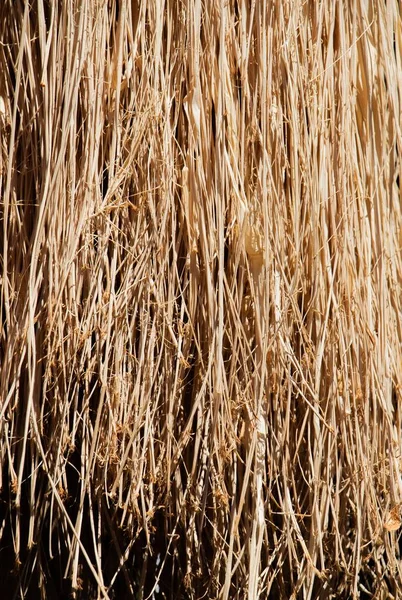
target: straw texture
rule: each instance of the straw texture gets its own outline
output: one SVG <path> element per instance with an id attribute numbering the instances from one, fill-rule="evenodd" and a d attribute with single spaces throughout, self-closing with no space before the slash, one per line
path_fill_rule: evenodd
<path id="1" fill-rule="evenodd" d="M 3 0 L 0 4 L 0 284 L 1 288 L 0 375 L 0 573 L 7 598 L 241 599 L 398 598 L 402 593 L 399 534 L 402 500 L 402 361 L 401 152 L 402 36 L 400 3 L 389 0 L 256 0 Z"/>

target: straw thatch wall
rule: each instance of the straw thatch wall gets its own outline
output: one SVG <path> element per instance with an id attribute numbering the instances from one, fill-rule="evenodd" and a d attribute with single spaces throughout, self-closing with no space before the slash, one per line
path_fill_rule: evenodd
<path id="1" fill-rule="evenodd" d="M 394 0 L 1 0 L 0 7 L 0 275 L 2 328 L 0 334 L 0 581 L 6 598 L 147 598 L 151 599 L 398 598 L 402 593 L 399 539 L 402 455 L 402 276 L 401 149 L 402 37 L 400 4 Z"/>

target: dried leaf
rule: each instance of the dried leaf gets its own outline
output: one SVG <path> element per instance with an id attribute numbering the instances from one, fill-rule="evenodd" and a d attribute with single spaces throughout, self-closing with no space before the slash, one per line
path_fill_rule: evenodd
<path id="1" fill-rule="evenodd" d="M 387 517 L 384 522 L 384 529 L 390 532 L 396 531 L 401 527 L 402 523 L 400 516 L 400 512 L 399 505 L 398 505 L 388 512 Z"/>

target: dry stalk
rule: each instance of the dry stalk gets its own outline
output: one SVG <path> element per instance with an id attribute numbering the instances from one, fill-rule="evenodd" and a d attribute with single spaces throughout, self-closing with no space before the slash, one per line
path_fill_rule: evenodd
<path id="1" fill-rule="evenodd" d="M 243 0 L 87 0 L 34 1 L 4 0 L 0 4 L 0 203 L 1 216 L 0 449 L 0 576 L 5 596 L 27 598 L 40 586 L 42 599 L 71 594 L 77 598 L 216 598 L 222 599 L 400 597 L 402 586 L 398 533 L 401 523 L 402 257 L 401 169 L 402 23 L 398 2 Z"/>

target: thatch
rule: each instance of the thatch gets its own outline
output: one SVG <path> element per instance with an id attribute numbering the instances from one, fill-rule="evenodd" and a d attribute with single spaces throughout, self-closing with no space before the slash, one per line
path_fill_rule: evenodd
<path id="1" fill-rule="evenodd" d="M 3 0 L 0 4 L 1 375 L 0 579 L 5 598 L 102 598 L 209 599 L 402 597 L 402 576 L 399 543 L 402 454 L 402 256 L 401 168 L 402 35 L 400 6 L 396 0 L 293 0 Z"/>

